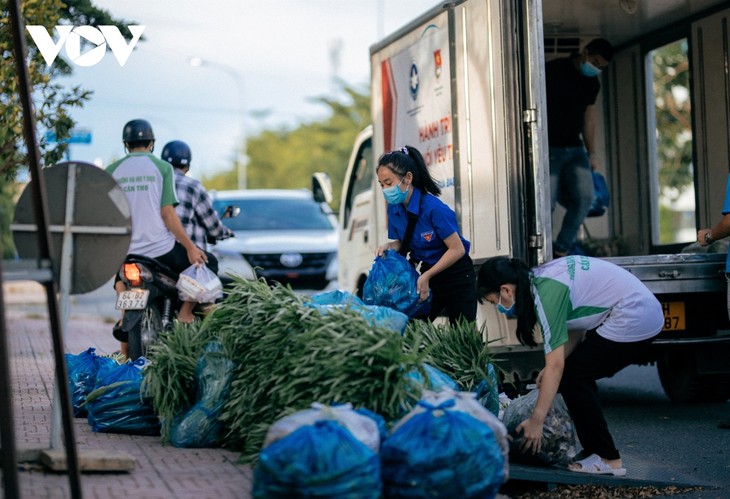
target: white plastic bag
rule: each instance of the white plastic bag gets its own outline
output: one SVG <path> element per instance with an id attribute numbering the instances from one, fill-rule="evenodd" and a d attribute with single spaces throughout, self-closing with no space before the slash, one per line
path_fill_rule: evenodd
<path id="1" fill-rule="evenodd" d="M 327 420 L 334 420 L 351 432 L 354 438 L 361 442 L 374 452 L 378 454 L 380 446 L 380 436 L 376 422 L 372 419 L 356 412 L 350 403 L 336 406 L 329 406 L 319 403 L 313 403 L 312 408 L 299 411 L 276 421 L 269 427 L 263 446 L 265 448 L 288 435 L 303 426 L 314 424 L 318 421 Z"/>
<path id="2" fill-rule="evenodd" d="M 210 303 L 222 297 L 222 284 L 218 276 L 214 273 L 205 265 L 193 264 L 181 273 L 176 286 L 179 292 L 180 299 L 184 301 L 192 301 L 202 303 Z"/>

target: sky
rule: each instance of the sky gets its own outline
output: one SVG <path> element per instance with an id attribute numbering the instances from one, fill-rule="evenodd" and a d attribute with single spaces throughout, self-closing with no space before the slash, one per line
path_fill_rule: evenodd
<path id="1" fill-rule="evenodd" d="M 91 144 L 70 144 L 70 159 L 89 162 L 104 166 L 125 154 L 121 139 L 122 127 L 130 119 L 145 118 L 152 124 L 157 139 L 155 155 L 171 140 L 183 140 L 191 146 L 193 158 L 190 175 L 199 179 L 230 168 L 236 156 L 235 147 L 240 139 L 266 128 L 290 127 L 326 116 L 326 106 L 312 102 L 313 97 L 342 96 L 334 82 L 336 77 L 365 91 L 369 82 L 369 46 L 439 4 L 439 0 L 215 0 L 207 2 L 200 0 L 93 0 L 94 4 L 135 25 L 144 25 L 143 41 L 138 42 L 123 67 L 110 51 L 95 65 L 86 67 L 73 64 L 73 75 L 62 80 L 68 87 L 78 85 L 95 93 L 85 107 L 71 112 L 79 129 L 91 131 Z M 203 59 L 203 64 L 196 68 L 190 63 L 193 58 Z M 59 56 L 69 60 L 64 47 Z"/>

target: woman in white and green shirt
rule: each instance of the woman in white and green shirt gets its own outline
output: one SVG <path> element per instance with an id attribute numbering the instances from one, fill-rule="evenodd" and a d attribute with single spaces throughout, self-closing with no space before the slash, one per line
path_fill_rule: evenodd
<path id="1" fill-rule="evenodd" d="M 568 408 L 582 446 L 582 459 L 571 464 L 568 469 L 576 472 L 622 476 L 626 473 L 600 407 L 596 380 L 611 376 L 625 367 L 641 359 L 662 328 L 664 320 L 660 303 L 638 278 L 622 268 L 603 260 L 582 256 L 568 256 L 531 269 L 522 260 L 499 257 L 488 259 L 481 267 L 477 283 L 479 297 L 496 305 L 499 312 L 517 320 L 516 334 L 522 344 L 535 346 L 534 331 L 536 324 L 541 329 L 546 365 L 537 378 L 540 393 L 532 415 L 516 428 L 523 433 L 526 450 L 539 451 L 545 417 L 557 393 L 561 393 Z"/>

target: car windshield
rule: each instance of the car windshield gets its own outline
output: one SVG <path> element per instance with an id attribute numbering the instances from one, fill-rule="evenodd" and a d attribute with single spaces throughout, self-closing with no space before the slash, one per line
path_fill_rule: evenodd
<path id="1" fill-rule="evenodd" d="M 258 198 L 254 199 L 238 199 L 218 200 L 214 201 L 214 207 L 220 214 L 228 205 L 234 205 L 240 207 L 240 212 L 237 217 L 223 219 L 223 223 L 234 231 L 281 230 L 332 230 L 333 226 L 327 214 L 323 212 L 319 205 L 311 199 L 301 199 L 283 198 L 271 199 Z"/>

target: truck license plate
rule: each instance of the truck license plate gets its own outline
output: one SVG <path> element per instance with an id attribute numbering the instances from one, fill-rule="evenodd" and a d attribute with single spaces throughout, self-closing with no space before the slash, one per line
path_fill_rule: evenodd
<path id="1" fill-rule="evenodd" d="M 149 290 L 140 289 L 138 290 L 130 290 L 121 292 L 117 298 L 115 309 L 132 310 L 138 310 L 143 309 L 146 307 L 149 295 Z"/>
<path id="2" fill-rule="evenodd" d="M 677 331 L 686 329 L 685 318 L 685 302 L 662 302 L 662 307 L 664 315 L 664 322 L 663 331 Z"/>

